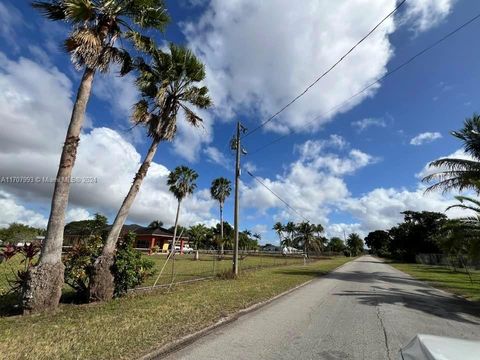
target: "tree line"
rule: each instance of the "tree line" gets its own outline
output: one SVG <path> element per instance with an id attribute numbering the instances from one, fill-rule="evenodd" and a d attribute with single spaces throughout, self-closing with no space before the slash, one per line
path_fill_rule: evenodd
<path id="1" fill-rule="evenodd" d="M 292 248 L 302 250 L 307 257 L 311 254 L 320 254 L 326 251 L 341 253 L 350 256 L 357 256 L 364 252 L 364 242 L 358 233 L 351 233 L 346 240 L 346 244 L 341 238 L 333 237 L 329 239 L 323 236 L 324 228 L 321 224 L 313 224 L 307 221 L 298 223 L 290 222 L 283 224 L 277 221 L 272 228 L 278 235 L 281 247 Z"/>

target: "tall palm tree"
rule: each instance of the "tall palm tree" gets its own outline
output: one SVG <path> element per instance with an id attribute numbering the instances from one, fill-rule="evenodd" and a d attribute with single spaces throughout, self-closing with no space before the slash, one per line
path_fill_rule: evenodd
<path id="1" fill-rule="evenodd" d="M 210 191 L 212 198 L 219 202 L 220 218 L 220 236 L 221 250 L 220 252 L 223 256 L 224 252 L 224 245 L 223 238 L 224 234 L 223 229 L 223 209 L 226 198 L 230 196 L 232 189 L 230 180 L 225 178 L 221 177 L 213 180 L 211 186 Z"/>
<path id="2" fill-rule="evenodd" d="M 176 168 L 169 174 L 167 184 L 169 185 L 169 189 L 173 194 L 178 201 L 177 208 L 171 252 L 174 254 L 175 252 L 175 243 L 177 231 L 179 215 L 180 211 L 180 206 L 182 201 L 187 195 L 192 194 L 196 187 L 196 179 L 198 178 L 198 174 L 194 170 L 189 168 L 185 166 L 180 166 Z"/>
<path id="3" fill-rule="evenodd" d="M 274 230 L 277 234 L 279 238 L 280 244 L 282 244 L 283 238 L 284 227 L 281 222 L 276 222 L 273 227 L 272 230 Z"/>
<path id="4" fill-rule="evenodd" d="M 170 141 L 175 137 L 177 126 L 177 115 L 180 108 L 184 109 L 185 120 L 193 126 L 199 126 L 203 120 L 189 107 L 194 106 L 202 109 L 212 106 L 207 87 L 196 87 L 197 84 L 205 79 L 205 67 L 190 50 L 170 43 L 168 53 L 156 48 L 149 49 L 152 60 L 151 66 L 144 63 L 139 65 L 140 74 L 137 80 L 137 85 L 141 92 L 143 98 L 134 105 L 132 119 L 134 123 L 145 126 L 152 142 L 146 156 L 135 177 L 131 187 L 117 214 L 110 232 L 108 236 L 100 257 L 96 260 L 90 283 L 90 299 L 93 301 L 110 299 L 113 295 L 113 276 L 110 270 L 113 263 L 115 249 L 119 235 L 128 215 L 130 209 L 138 193 L 159 145 L 162 140 Z"/>
<path id="5" fill-rule="evenodd" d="M 438 171 L 423 178 L 423 182 L 428 182 L 437 181 L 426 189 L 429 191 L 440 189 L 445 192 L 455 189 L 460 191 L 468 189 L 472 189 L 480 194 L 480 189 L 478 181 L 480 180 L 480 116 L 475 113 L 472 117 L 465 120 L 463 128 L 458 131 L 453 131 L 452 135 L 462 141 L 464 150 L 473 159 L 449 158 L 443 158 L 433 161 L 429 165 L 430 168 L 436 168 Z"/>
<path id="6" fill-rule="evenodd" d="M 121 66 L 120 74 L 124 75 L 130 71 L 134 62 L 127 51 L 116 46 L 121 38 L 132 41 L 138 49 L 149 45 L 149 39 L 137 32 L 149 28 L 163 30 L 169 20 L 162 0 L 52 0 L 48 1 L 33 1 L 32 6 L 50 20 L 66 23 L 70 26 L 71 31 L 64 43 L 65 50 L 70 54 L 73 64 L 79 69 L 84 69 L 77 93 L 60 159 L 47 228 L 47 233 L 42 245 L 42 249 L 38 265 L 30 269 L 23 295 L 23 307 L 25 312 L 37 312 L 54 309 L 58 305 L 63 285 L 64 266 L 61 261 L 65 215 L 68 202 L 70 185 L 68 180 L 71 176 L 75 161 L 86 109 L 92 87 L 94 76 L 97 71 L 106 72 L 112 63 L 117 63 Z"/>

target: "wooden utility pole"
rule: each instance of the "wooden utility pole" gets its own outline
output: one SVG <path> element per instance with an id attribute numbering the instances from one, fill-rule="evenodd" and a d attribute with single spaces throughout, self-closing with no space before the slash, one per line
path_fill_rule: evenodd
<path id="1" fill-rule="evenodd" d="M 240 142 L 240 122 L 237 122 L 237 128 L 235 141 L 236 159 L 235 177 L 234 210 L 234 229 L 235 233 L 234 238 L 233 271 L 234 276 L 238 276 L 238 257 L 239 235 L 239 188 L 240 166 L 241 147 Z"/>

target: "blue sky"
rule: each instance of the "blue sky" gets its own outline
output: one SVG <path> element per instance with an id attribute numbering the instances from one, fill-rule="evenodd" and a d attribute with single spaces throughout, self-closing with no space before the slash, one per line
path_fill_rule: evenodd
<path id="1" fill-rule="evenodd" d="M 395 18 L 387 21 L 340 65 L 301 99 L 263 129 L 245 138 L 244 146 L 251 153 L 281 135 L 294 132 L 277 143 L 242 159 L 247 169 L 253 172 L 304 216 L 325 226 L 329 236 L 356 231 L 363 235 L 376 228 L 388 228 L 402 219 L 400 212 L 408 209 L 442 211 L 451 203 L 451 195 L 431 194 L 425 197 L 419 179 L 428 161 L 458 152 L 459 144 L 448 132 L 461 127 L 463 119 L 478 111 L 479 48 L 476 44 L 480 21 L 474 23 L 390 77 L 366 96 L 357 99 L 329 117 L 315 118 L 480 12 L 480 5 L 472 1 L 434 0 L 407 1 Z M 248 128 L 254 128 L 302 90 L 395 7 L 395 1 L 312 1 L 300 9 L 287 1 L 259 3 L 252 1 L 166 1 L 172 21 L 165 34 L 155 35 L 157 42 L 171 41 L 189 46 L 207 65 L 207 81 L 215 106 L 212 110 L 201 113 L 205 121 L 205 129 L 189 129 L 179 117 L 179 134 L 174 142 L 161 145 L 148 179 L 133 209 L 129 222 L 147 223 L 157 218 L 169 225 L 174 219 L 175 202 L 166 189 L 165 180 L 168 170 L 184 163 L 200 173 L 197 193 L 186 202 L 181 218 L 182 224 L 215 223 L 218 209 L 207 193 L 212 178 L 223 176 L 233 179 L 233 156 L 226 146 L 238 119 Z M 24 2 L 1 1 L 0 13 L 0 108 L 3 133 L 0 137 L 0 176 L 53 176 L 81 72 L 75 70 L 59 46 L 65 34 L 64 26 L 46 22 Z M 141 129 L 131 130 L 128 118 L 130 108 L 137 97 L 131 75 L 121 79 L 113 72 L 95 79 L 75 175 L 99 177 L 98 185 L 77 185 L 72 192 L 67 220 L 88 218 L 98 211 L 113 217 L 150 142 Z M 48 219 L 51 184 L 0 184 L 0 227 L 18 220 L 40 226 Z M 277 240 L 270 230 L 275 221 L 299 221 L 297 217 L 243 171 L 241 226 L 262 233 L 264 242 Z M 233 200 L 226 203 L 226 219 L 231 222 Z"/>

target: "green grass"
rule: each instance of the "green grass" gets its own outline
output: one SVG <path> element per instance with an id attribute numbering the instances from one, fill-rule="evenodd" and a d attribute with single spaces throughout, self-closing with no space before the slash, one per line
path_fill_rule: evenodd
<path id="1" fill-rule="evenodd" d="M 188 255 L 177 255 L 175 259 L 174 270 L 174 282 L 178 282 L 203 277 L 207 277 L 220 274 L 229 271 L 232 267 L 232 256 L 227 255 L 221 260 L 216 260 L 215 256 L 204 254 L 200 254 L 200 260 L 195 262 L 193 253 Z M 239 270 L 245 270 L 284 265 L 303 264 L 303 258 L 299 257 L 263 256 L 250 255 L 240 259 L 239 266 Z M 155 262 L 154 268 L 156 272 L 153 277 L 148 278 L 142 286 L 148 286 L 153 285 L 166 261 L 166 255 L 154 255 L 145 257 Z M 165 267 L 164 270 L 157 283 L 158 284 L 169 284 L 172 280 L 172 259 Z"/>
<path id="2" fill-rule="evenodd" d="M 5 359 L 132 359 L 215 322 L 225 315 L 234 313 L 255 303 L 266 300 L 280 293 L 315 277 L 326 273 L 351 259 L 340 257 L 321 260 L 304 266 L 296 265 L 268 268 L 242 273 L 238 280 L 212 280 L 174 287 L 173 291 L 159 290 L 150 293 L 134 294 L 102 304 L 84 305 L 62 304 L 57 313 L 48 315 L 6 317 L 0 318 L 0 358 Z"/>
<path id="3" fill-rule="evenodd" d="M 470 280 L 467 274 L 461 271 L 455 272 L 450 268 L 442 266 L 435 266 L 419 264 L 389 263 L 394 267 L 420 280 L 425 281 L 436 287 L 464 297 L 473 301 L 480 301 L 480 271 L 472 271 L 473 284 Z"/>

